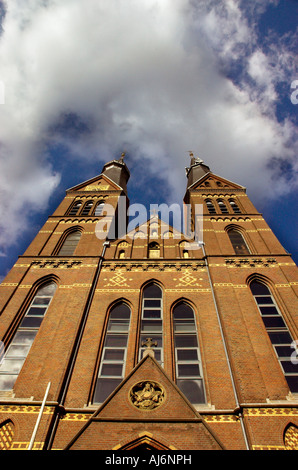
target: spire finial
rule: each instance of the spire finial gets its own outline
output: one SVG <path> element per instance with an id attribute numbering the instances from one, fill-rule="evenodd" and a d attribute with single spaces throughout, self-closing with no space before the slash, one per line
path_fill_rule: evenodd
<path id="1" fill-rule="evenodd" d="M 193 151 L 189 150 L 189 155 L 191 159 L 191 165 L 204 163 L 204 161 L 198 157 L 194 157 Z"/>
<path id="2" fill-rule="evenodd" d="M 120 156 L 119 162 L 123 163 L 124 161 L 124 157 L 126 156 L 126 152 L 125 151 L 121 153 L 121 158 Z"/>

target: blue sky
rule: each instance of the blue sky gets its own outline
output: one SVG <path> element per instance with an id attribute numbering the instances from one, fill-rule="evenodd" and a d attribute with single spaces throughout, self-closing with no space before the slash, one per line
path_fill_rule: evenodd
<path id="1" fill-rule="evenodd" d="M 297 63 L 297 0 L 291 0 L 111 0 L 107 1 L 89 0 L 0 0 L 0 82 L 5 88 L 5 102 L 0 105 L 0 280 L 5 275 L 65 195 L 66 189 L 100 173 L 104 163 L 119 156 L 126 149 L 131 178 L 128 188 L 131 202 L 148 203 L 181 203 L 186 188 L 185 169 L 189 162 L 188 150 L 203 159 L 215 173 L 245 186 L 250 197 L 287 250 L 298 260 L 297 239 L 297 105 L 291 102 L 291 82 L 298 80 Z"/>

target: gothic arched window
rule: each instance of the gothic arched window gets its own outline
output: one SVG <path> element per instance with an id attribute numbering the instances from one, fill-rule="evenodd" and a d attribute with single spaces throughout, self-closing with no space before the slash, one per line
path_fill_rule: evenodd
<path id="1" fill-rule="evenodd" d="M 58 255 L 63 256 L 71 256 L 73 255 L 81 237 L 81 231 L 79 230 L 75 230 L 68 233 L 68 234 L 65 238 L 61 247 L 59 250 Z"/>
<path id="2" fill-rule="evenodd" d="M 273 346 L 289 387 L 291 391 L 297 393 L 298 391 L 298 361 L 296 358 L 293 340 L 274 299 L 268 287 L 264 284 L 258 281 L 254 281 L 249 285 L 262 318 L 265 327 Z M 293 361 L 293 356 L 295 357 Z"/>
<path id="3" fill-rule="evenodd" d="M 154 350 L 156 360 L 162 365 L 163 363 L 163 320 L 162 297 L 162 290 L 156 283 L 151 283 L 145 287 L 143 291 L 142 302 L 142 311 L 140 337 L 139 360 L 142 358 L 145 347 L 141 345 L 149 338 L 154 342 L 158 343 Z"/>
<path id="4" fill-rule="evenodd" d="M 250 254 L 250 252 L 244 239 L 240 231 L 239 231 L 235 229 L 229 229 L 227 232 L 236 255 L 245 255 Z"/>
<path id="5" fill-rule="evenodd" d="M 53 282 L 46 284 L 38 289 L 17 330 L 10 344 L 7 349 L 0 367 L 0 390 L 10 390 L 12 389 L 27 356 L 44 317 L 47 311 L 54 294 L 57 286 L 55 282 Z"/>
<path id="6" fill-rule="evenodd" d="M 174 307 L 173 312 L 174 343 L 175 351 L 176 377 L 177 385 L 189 400 L 193 404 L 205 403 L 205 396 L 202 369 L 196 324 L 193 310 L 186 302 L 181 302 Z"/>
<path id="7" fill-rule="evenodd" d="M 77 214 L 79 210 L 82 205 L 82 202 L 80 201 L 78 201 L 74 203 L 69 212 L 68 215 L 73 216 L 77 215 Z"/>
<path id="8" fill-rule="evenodd" d="M 94 397 L 94 403 L 102 403 L 114 390 L 121 382 L 124 379 L 127 350 L 131 311 L 127 304 L 120 302 L 111 308 L 104 343 Z"/>

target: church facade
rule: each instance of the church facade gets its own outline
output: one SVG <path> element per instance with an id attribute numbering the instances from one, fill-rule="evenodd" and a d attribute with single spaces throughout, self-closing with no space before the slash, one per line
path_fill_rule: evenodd
<path id="1" fill-rule="evenodd" d="M 0 338 L 3 344 L 0 366 L 0 450 L 71 450 L 273 450 L 298 449 L 298 359 L 296 350 L 298 334 L 297 267 L 248 197 L 244 187 L 213 173 L 204 162 L 192 156 L 186 175 L 185 206 L 190 209 L 190 225 L 194 239 L 168 225 L 155 213 L 132 231 L 126 231 L 127 221 L 122 209 L 129 206 L 127 185 L 130 175 L 123 156 L 104 165 L 101 174 L 68 190 L 64 199 L 11 270 L 0 286 Z M 197 217 L 200 217 L 200 237 L 196 238 Z"/>

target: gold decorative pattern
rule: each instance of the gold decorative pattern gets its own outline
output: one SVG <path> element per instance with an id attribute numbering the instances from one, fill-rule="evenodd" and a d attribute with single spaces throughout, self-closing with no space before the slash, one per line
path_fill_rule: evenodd
<path id="1" fill-rule="evenodd" d="M 84 187 L 84 191 L 106 191 L 111 187 L 108 185 L 103 185 L 99 184 L 101 185 L 88 185 L 85 189 Z"/>
<path id="2" fill-rule="evenodd" d="M 197 278 L 191 275 L 191 271 L 190 269 L 186 269 L 185 271 L 179 279 L 175 278 L 172 279 L 175 281 L 179 281 L 178 285 L 177 283 L 176 286 L 177 287 L 183 287 L 190 286 L 195 287 L 195 286 L 199 287 L 203 287 L 197 282 L 198 280 Z M 199 280 L 202 280 L 201 277 Z"/>
<path id="3" fill-rule="evenodd" d="M 0 408 L 0 413 L 14 413 L 12 414 L 19 413 L 23 414 L 26 413 L 30 413 L 36 414 L 34 413 L 39 413 L 40 409 L 40 406 L 28 405 L 14 405 L 10 404 L 8 405 L 1 405 Z M 43 413 L 44 414 L 51 414 L 53 411 L 51 407 L 45 407 Z"/>
<path id="4" fill-rule="evenodd" d="M 11 450 L 27 450 L 29 446 L 30 442 L 14 442 L 11 447 Z M 34 442 L 32 450 L 42 450 L 43 448 L 44 442 Z"/>
<path id="5" fill-rule="evenodd" d="M 141 410 L 147 410 L 151 411 L 162 405 L 165 399 L 165 392 L 162 386 L 156 382 L 152 381 L 142 381 L 134 385 L 130 390 L 129 395 L 129 399 L 133 406 Z"/>
<path id="6" fill-rule="evenodd" d="M 64 289 L 81 288 L 89 288 L 93 285 L 91 284 L 86 284 L 88 283 L 84 284 L 77 283 L 70 285 L 59 285 L 59 289 Z"/>
<path id="7" fill-rule="evenodd" d="M 274 450 L 285 450 L 285 448 L 284 446 L 266 445 L 252 445 L 252 449 L 255 450 L 267 450 L 265 451 Z"/>
<path id="8" fill-rule="evenodd" d="M 292 425 L 290 425 L 287 430 L 284 437 L 284 441 L 286 450 L 298 450 L 298 429 L 296 426 Z"/>
<path id="9" fill-rule="evenodd" d="M 7 450 L 11 447 L 14 435 L 14 426 L 11 420 L 4 422 L 0 427 L 0 450 Z"/>
<path id="10" fill-rule="evenodd" d="M 120 289 L 113 289 L 107 288 L 109 289 L 96 289 L 96 292 L 99 293 L 121 293 L 130 292 L 128 293 L 136 292 L 140 292 L 140 289 L 131 289 L 133 288 L 124 289 L 118 288 Z"/>
<path id="11" fill-rule="evenodd" d="M 108 280 L 109 279 L 105 278 L 104 281 L 110 281 L 103 287 L 129 287 L 129 285 L 127 283 L 127 281 L 131 281 L 134 279 L 128 279 L 124 276 L 122 272 L 117 272 L 112 278 Z"/>
<path id="12" fill-rule="evenodd" d="M 205 422 L 206 421 L 208 423 L 236 423 L 239 421 L 237 416 L 231 415 L 209 415 L 207 416 L 203 416 Z"/>
<path id="13" fill-rule="evenodd" d="M 1 287 L 14 287 L 18 286 L 18 283 L 2 283 L 0 286 Z"/>
<path id="14" fill-rule="evenodd" d="M 102 271 L 107 272 L 116 272 L 117 270 L 135 272 L 153 272 L 157 271 L 162 272 L 175 272 L 185 270 L 190 270 L 194 272 L 205 272 L 206 270 L 205 264 L 203 261 L 195 262 L 183 262 L 183 260 L 174 263 L 161 261 L 163 262 L 130 262 L 126 261 L 120 263 L 118 259 L 117 262 L 105 262 L 102 268 Z"/>
<path id="15" fill-rule="evenodd" d="M 66 421 L 87 421 L 90 419 L 90 415 L 81 413 L 67 413 L 66 415 L 61 418 L 61 420 Z"/>
<path id="16" fill-rule="evenodd" d="M 298 416 L 298 409 L 294 408 L 248 408 L 244 410 L 244 414 L 248 416 L 258 416 L 256 417 L 263 416 L 267 417 L 270 416 Z"/>
<path id="17" fill-rule="evenodd" d="M 211 292 L 211 289 L 209 288 L 204 289 L 202 288 L 192 288 L 188 289 L 184 288 L 185 289 L 180 289 L 174 288 L 176 289 L 165 289 L 165 292 L 179 293 L 183 293 L 183 292 L 187 293 L 194 292 L 200 292 L 202 293 Z"/>

